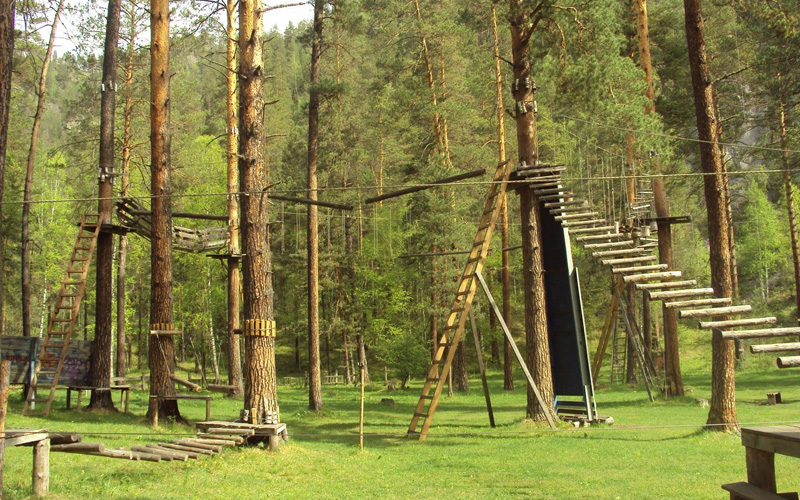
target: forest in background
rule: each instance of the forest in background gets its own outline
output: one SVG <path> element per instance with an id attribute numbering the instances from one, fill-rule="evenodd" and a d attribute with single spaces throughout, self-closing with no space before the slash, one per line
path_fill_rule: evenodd
<path id="1" fill-rule="evenodd" d="M 267 158 L 273 193 L 304 197 L 308 98 L 311 91 L 321 96 L 320 199 L 357 206 L 352 214 L 320 208 L 320 305 L 323 371 L 346 373 L 343 336 L 363 333 L 371 360 L 389 368 L 395 378 L 421 374 L 428 361 L 431 316 L 443 319 L 461 263 L 460 257 L 404 258 L 403 254 L 466 249 L 473 235 L 487 185 L 470 181 L 369 206 L 362 200 L 382 192 L 496 164 L 497 158 L 494 60 L 490 2 L 422 1 L 419 20 L 413 3 L 369 0 L 332 3 L 327 10 L 321 82 L 309 88 L 310 22 L 265 37 Z M 678 266 L 703 283 L 709 280 L 705 215 L 696 146 L 682 3 L 674 0 L 649 1 L 658 114 L 645 115 L 645 83 L 637 62 L 635 15 L 627 1 L 576 2 L 536 33 L 531 50 L 537 91 L 540 153 L 543 161 L 565 164 L 572 187 L 610 217 L 624 213 L 627 130 L 635 131 L 635 171 L 646 184 L 657 160 L 664 171 L 673 215 L 691 215 L 694 223 L 676 228 L 675 254 Z M 796 168 L 796 103 L 800 90 L 795 62 L 800 50 L 800 7 L 733 1 L 705 4 L 707 37 L 731 185 L 740 297 L 794 325 L 794 285 L 782 170 Z M 96 195 L 103 5 L 86 5 L 77 50 L 54 56 L 48 77 L 47 103 L 34 175 L 32 216 L 33 334 L 42 332 L 50 298 L 59 285 L 79 214 L 93 210 Z M 175 3 L 171 71 L 173 193 L 175 212 L 225 214 L 225 36 L 210 3 Z M 3 212 L 4 334 L 20 335 L 19 259 L 22 186 L 39 70 L 46 43 L 38 33 L 52 15 L 51 5 L 30 3 L 19 13 Z M 306 366 L 305 257 L 305 207 L 275 200 L 270 212 L 280 375 L 298 373 Z M 187 334 L 177 349 L 185 359 L 208 357 L 209 376 L 215 354 L 224 366 L 226 274 L 220 262 L 201 254 L 174 253 L 175 319 Z M 120 79 L 117 122 L 123 124 L 126 100 L 131 100 L 130 193 L 149 207 L 148 47 L 145 5 L 123 1 L 119 74 L 131 69 L 130 83 Z M 135 367 L 145 347 L 148 318 L 149 242 L 130 236 L 126 321 Z M 610 297 L 608 273 L 576 250 L 590 340 L 596 337 Z M 522 335 L 520 258 L 512 253 L 513 333 Z M 436 111 L 446 121 L 451 161 L 444 163 L 437 149 L 431 118 Z M 477 316 L 488 354 L 501 332 L 489 322 L 485 301 L 480 300 Z M 424 34 L 434 69 L 434 108 L 420 38 Z M 86 322 L 78 327 L 78 337 L 93 335 L 93 294 L 88 294 Z M 511 246 L 519 244 L 518 200 L 511 195 Z M 499 237 L 487 268 L 498 297 Z M 786 111 L 788 164 L 781 158 L 780 108 Z M 501 58 L 510 59 L 507 23 L 500 22 Z M 356 272 L 355 288 L 340 283 L 351 264 Z M 352 224 L 355 252 L 346 253 L 346 226 Z M 506 92 L 511 89 L 510 67 L 503 63 Z M 205 227 L 214 223 L 179 220 L 178 225 Z M 118 126 L 118 157 L 122 159 L 123 130 Z"/>

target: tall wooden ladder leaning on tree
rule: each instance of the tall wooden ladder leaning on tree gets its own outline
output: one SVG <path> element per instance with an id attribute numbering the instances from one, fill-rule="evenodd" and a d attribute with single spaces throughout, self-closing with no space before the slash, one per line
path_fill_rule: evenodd
<path id="1" fill-rule="evenodd" d="M 497 166 L 490 189 L 485 198 L 483 212 L 473 244 L 463 273 L 460 278 L 456 295 L 426 378 L 421 395 L 413 415 L 407 434 L 411 436 L 417 436 L 424 441 L 429 429 L 456 352 L 456 348 L 461 340 L 478 285 L 476 275 L 482 271 L 490 245 L 495 225 L 498 219 L 511 171 L 511 161 L 506 161 Z M 417 430 L 420 419 L 423 419 L 422 428 Z"/>
<path id="2" fill-rule="evenodd" d="M 78 232 L 66 272 L 49 317 L 46 335 L 43 341 L 32 382 L 27 393 L 23 414 L 48 416 L 63 366 L 71 336 L 78 318 L 81 303 L 85 293 L 87 277 L 101 227 L 99 214 L 84 214 L 81 219 Z M 49 391 L 46 398 L 36 394 L 40 389 Z M 36 409 L 34 403 L 44 403 L 44 409 Z"/>

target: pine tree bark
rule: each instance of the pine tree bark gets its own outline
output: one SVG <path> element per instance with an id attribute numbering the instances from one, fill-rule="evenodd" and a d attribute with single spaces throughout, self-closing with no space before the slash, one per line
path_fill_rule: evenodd
<path id="1" fill-rule="evenodd" d="M 241 198 L 242 240 L 242 273 L 245 350 L 244 363 L 244 376 L 245 380 L 244 401 L 245 409 L 255 410 L 251 417 L 258 422 L 280 421 L 276 387 L 275 344 L 271 258 L 268 230 L 268 202 L 264 192 L 267 186 L 266 165 L 264 155 L 264 70 L 262 66 L 263 8 L 261 0 L 239 0 L 239 133 L 239 173 Z"/>
<path id="2" fill-rule="evenodd" d="M 704 24 L 700 0 L 684 0 L 686 34 L 700 147 L 700 157 L 704 178 L 704 188 L 707 211 L 712 285 L 716 298 L 731 297 L 732 293 L 728 223 L 726 212 L 727 201 L 724 183 L 726 175 L 717 138 L 713 94 L 704 38 Z M 712 430 L 733 431 L 739 427 L 736 413 L 733 341 L 723 340 L 720 330 L 714 329 L 712 335 L 712 393 L 707 424 Z"/>
<path id="3" fill-rule="evenodd" d="M 309 409 L 315 411 L 322 410 L 323 406 L 321 390 L 321 370 L 319 336 L 319 296 L 318 241 L 318 210 L 316 205 L 310 204 L 308 208 L 307 246 L 308 306 L 308 339 L 309 361 L 308 371 L 309 385 Z M 324 0 L 315 0 L 314 5 L 313 35 L 311 63 L 308 140 L 308 199 L 317 200 L 317 173 L 319 130 L 319 92 L 316 86 L 320 81 Z"/>
<path id="4" fill-rule="evenodd" d="M 42 64 L 37 91 L 37 107 L 34 115 L 29 149 L 26 167 L 26 174 L 24 184 L 21 224 L 21 264 L 22 326 L 22 336 L 27 337 L 31 336 L 30 328 L 31 314 L 30 233 L 30 216 L 33 176 L 38 138 L 42 115 L 44 111 L 46 96 L 46 78 L 53 50 L 57 28 L 64 1 L 60 0 L 58 4 L 52 25 L 47 49 Z"/>
<path id="5" fill-rule="evenodd" d="M 169 35 L 169 0 L 150 0 L 151 42 L 150 104 L 151 138 L 151 192 L 152 198 L 150 326 L 150 330 L 174 330 L 172 276 L 171 166 L 170 104 Z M 175 386 L 170 377 L 176 366 L 174 337 L 170 335 L 149 335 L 148 364 L 150 371 L 150 395 L 169 396 L 175 394 Z M 182 421 L 177 400 L 154 400 L 150 399 L 147 417 L 152 420 L 157 415 L 158 421 L 169 420 Z"/>
<path id="6" fill-rule="evenodd" d="M 677 311 L 673 308 L 668 308 L 662 304 L 662 314 L 664 329 L 665 385 L 667 396 L 684 396 L 684 390 L 680 365 Z M 674 269 L 672 246 L 672 238 L 671 225 L 667 223 L 658 223 L 659 255 L 659 263 L 667 265 L 670 270 Z M 653 187 L 656 216 L 660 218 L 669 217 L 670 213 L 663 178 L 659 176 L 653 180 Z"/>
<path id="7" fill-rule="evenodd" d="M 232 257 L 228 260 L 227 275 L 227 345 L 228 383 L 235 388 L 230 395 L 240 395 L 243 391 L 239 336 L 235 333 L 240 327 L 240 314 L 241 278 L 239 266 L 241 252 L 239 238 L 239 201 L 238 150 L 238 118 L 237 114 L 238 102 L 237 88 L 238 84 L 238 72 L 236 26 L 235 22 L 236 0 L 228 0 L 226 6 L 227 60 L 226 88 L 227 94 L 226 123 L 227 133 L 227 190 L 228 194 L 227 207 L 229 238 L 228 254 Z"/>
<path id="8" fill-rule="evenodd" d="M 7 141 L 11 91 L 14 44 L 15 44 L 14 29 L 16 0 L 0 0 L 0 202 L 3 200 Z M 0 205 L 0 335 L 5 334 L 4 295 L 4 251 L 3 206 L 1 202 Z"/>
<path id="9" fill-rule="evenodd" d="M 427 84 L 431 94 L 431 101 L 433 109 L 433 116 L 432 120 L 434 129 L 434 135 L 436 142 L 438 152 L 444 156 L 444 141 L 441 122 L 438 107 L 438 100 L 436 92 L 435 80 L 433 71 L 433 67 L 428 47 L 426 36 L 422 33 L 420 25 L 420 33 L 419 35 L 423 58 L 426 66 L 426 70 Z M 417 20 L 420 24 L 422 21 L 422 16 L 419 3 L 419 0 L 413 0 Z"/>
<path id="10" fill-rule="evenodd" d="M 119 34 L 121 0 L 109 0 L 108 7 L 102 76 L 100 122 L 100 135 L 98 203 L 98 212 L 102 223 L 111 224 L 114 174 L 114 146 L 117 68 L 117 49 Z M 110 387 L 113 340 L 112 322 L 113 318 L 113 281 L 112 277 L 113 259 L 113 233 L 102 231 L 98 234 L 97 251 L 95 326 L 95 337 L 92 348 L 91 380 L 94 387 Z M 100 409 L 115 408 L 110 391 L 92 391 L 89 408 Z M 124 359 L 124 343 L 121 350 Z"/>
<path id="11" fill-rule="evenodd" d="M 782 96 L 779 106 L 779 121 L 781 154 L 786 202 L 787 214 L 790 232 L 792 257 L 794 273 L 795 291 L 796 317 L 800 318 L 800 243 L 798 243 L 798 227 L 794 204 L 794 196 L 793 185 L 791 177 L 791 169 L 787 147 L 787 131 L 785 106 Z"/>
<path id="12" fill-rule="evenodd" d="M 469 388 L 466 353 L 464 340 L 463 337 L 457 346 L 457 350 L 452 364 L 453 382 L 453 389 L 458 392 L 469 393 Z"/>
<path id="13" fill-rule="evenodd" d="M 522 218 L 523 270 L 525 301 L 526 346 L 527 346 L 526 361 L 529 370 L 547 408 L 541 408 L 531 387 L 528 386 L 526 414 L 535 421 L 543 421 L 547 418 L 545 411 L 554 414 L 553 402 L 554 398 L 553 382 L 550 361 L 550 353 L 547 323 L 546 301 L 544 285 L 544 265 L 542 257 L 541 206 L 530 187 L 526 186 L 519 189 Z"/>
<path id="14" fill-rule="evenodd" d="M 664 334 L 665 378 L 666 394 L 670 396 L 682 396 L 684 392 L 680 366 L 677 311 L 672 308 L 666 308 L 662 303 L 662 315 Z M 640 65 L 645 74 L 647 103 L 645 113 L 655 112 L 655 97 L 652 60 L 651 55 L 649 33 L 649 22 L 647 0 L 634 0 L 637 14 L 637 36 L 638 40 Z M 659 262 L 667 265 L 669 270 L 673 269 L 672 234 L 669 222 L 657 222 Z M 668 218 L 670 213 L 666 190 L 661 172 L 660 164 L 656 159 L 656 166 L 657 174 L 652 183 L 656 216 L 663 219 Z"/>
<path id="15" fill-rule="evenodd" d="M 491 4 L 492 18 L 493 46 L 495 62 L 495 80 L 497 125 L 498 159 L 501 163 L 506 161 L 505 120 L 503 97 L 503 84 L 497 22 L 496 5 Z M 503 295 L 502 310 L 504 320 L 508 326 L 511 321 L 510 268 L 508 252 L 503 251 L 501 258 L 501 278 Z M 507 338 L 503 334 L 503 389 L 507 391 L 514 391 L 513 370 L 514 358 L 511 345 Z M 503 249 L 510 247 L 508 208 L 508 196 L 505 192 L 501 201 L 502 205 L 500 216 L 501 228 L 501 245 Z"/>
<path id="16" fill-rule="evenodd" d="M 136 26 L 136 9 L 132 6 L 126 14 L 129 22 L 128 41 L 125 70 L 125 95 L 122 152 L 122 166 L 120 196 L 124 198 L 128 196 L 129 191 L 130 166 L 132 155 L 133 86 L 134 57 L 136 52 L 135 39 L 138 34 Z M 116 376 L 121 377 L 126 376 L 132 353 L 128 345 L 126 322 L 126 280 L 127 268 L 128 240 L 126 234 L 121 234 L 119 238 L 117 272 L 117 293 L 116 297 L 117 317 L 117 345 Z M 141 347 L 137 361 L 141 362 Z"/>
<path id="17" fill-rule="evenodd" d="M 545 420 L 547 412 L 553 412 L 553 388 L 549 352 L 549 345 L 544 284 L 540 213 L 541 207 L 531 188 L 526 186 L 519 189 L 521 209 L 525 307 L 525 318 L 528 367 L 545 403 L 550 408 L 541 408 L 531 388 L 527 392 L 527 415 L 537 421 Z M 540 3 L 531 13 L 521 0 L 510 0 L 511 16 L 512 59 L 515 85 L 514 91 L 517 113 L 516 119 L 518 154 L 520 164 L 535 165 L 538 161 L 537 136 L 535 113 L 534 90 L 529 53 L 529 40 L 538 25 L 546 2 Z M 519 111 L 524 106 L 525 112 Z"/>

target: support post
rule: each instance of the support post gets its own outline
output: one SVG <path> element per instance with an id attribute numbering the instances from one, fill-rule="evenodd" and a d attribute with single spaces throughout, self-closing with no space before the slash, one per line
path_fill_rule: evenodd
<path id="1" fill-rule="evenodd" d="M 359 363 L 360 389 L 360 402 L 359 425 L 359 450 L 363 452 L 364 444 L 364 412 L 365 390 L 365 370 L 363 364 Z"/>
<path id="2" fill-rule="evenodd" d="M 555 418 L 548 409 L 549 407 L 544 405 L 541 394 L 532 377 L 528 369 L 524 359 L 517 346 L 489 289 L 481 273 L 477 272 L 476 275 L 481 286 L 488 299 L 502 329 L 516 357 L 539 404 L 543 410 L 548 423 L 553 430 L 556 430 Z"/>
<path id="3" fill-rule="evenodd" d="M 33 449 L 33 467 L 32 488 L 34 497 L 42 497 L 47 494 L 49 487 L 49 463 L 50 439 L 48 438 L 35 443 Z"/>
<path id="4" fill-rule="evenodd" d="M 10 368 L 10 361 L 3 358 L 0 362 L 0 496 L 2 495 L 3 479 L 4 454 L 5 444 L 5 422 L 9 390 Z"/>
<path id="5" fill-rule="evenodd" d="M 480 371 L 483 390 L 487 407 L 488 414 L 491 427 L 496 427 L 495 423 L 486 374 L 479 335 L 474 317 L 473 310 L 470 308 L 469 315 L 473 334 L 478 362 Z"/>

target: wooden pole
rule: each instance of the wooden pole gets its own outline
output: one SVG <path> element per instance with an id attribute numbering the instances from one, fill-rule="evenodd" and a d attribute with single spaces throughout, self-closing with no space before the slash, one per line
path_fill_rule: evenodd
<path id="1" fill-rule="evenodd" d="M 4 455 L 5 441 L 5 422 L 9 389 L 10 367 L 10 361 L 4 358 L 0 363 L 0 494 L 2 496 Z"/>
<path id="2" fill-rule="evenodd" d="M 50 438 L 36 442 L 33 448 L 33 467 L 32 488 L 34 497 L 42 497 L 46 495 L 49 488 L 49 464 Z"/>
<path id="3" fill-rule="evenodd" d="M 474 317 L 473 310 L 470 308 L 469 315 L 473 334 L 478 362 L 481 375 L 481 379 L 491 427 L 496 427 L 495 423 L 486 374 L 479 335 Z"/>
<path id="4" fill-rule="evenodd" d="M 363 452 L 364 444 L 364 413 L 365 391 L 365 370 L 363 364 L 359 363 L 360 381 L 360 404 L 359 427 L 359 450 Z"/>

